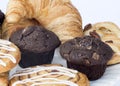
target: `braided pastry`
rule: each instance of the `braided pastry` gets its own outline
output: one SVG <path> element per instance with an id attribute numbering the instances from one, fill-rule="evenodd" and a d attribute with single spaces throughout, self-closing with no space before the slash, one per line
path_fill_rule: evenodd
<path id="1" fill-rule="evenodd" d="M 62 42 L 66 41 L 75 37 L 81 36 L 83 35 L 82 28 L 82 22 L 81 17 L 79 13 L 75 7 L 71 4 L 70 0 L 10 0 L 8 4 L 8 5 L 5 22 L 4 21 L 3 27 L 2 36 L 4 39 L 8 39 L 12 33 L 18 29 L 18 28 L 25 27 L 27 26 L 36 24 L 36 22 L 31 21 L 33 20 L 36 20 L 38 22 L 37 24 L 41 24 L 42 25 L 46 28 L 52 31 L 59 37 Z M 28 20 L 32 20 L 30 21 Z"/>
<path id="2" fill-rule="evenodd" d="M 100 22 L 92 25 L 90 24 L 85 27 L 84 31 L 84 35 L 90 35 L 95 36 L 99 38 L 104 42 L 106 43 L 113 49 L 114 53 L 113 57 L 112 58 L 108 63 L 108 65 L 119 63 L 120 63 L 120 28 L 118 26 L 111 22 Z"/>
<path id="3" fill-rule="evenodd" d="M 18 71 L 10 77 L 11 81 L 10 79 L 10 85 L 8 86 L 89 86 L 89 82 L 86 76 L 83 74 L 75 70 L 70 69 L 63 67 L 59 65 L 52 64 L 50 65 L 46 65 L 31 67 L 23 69 Z"/>

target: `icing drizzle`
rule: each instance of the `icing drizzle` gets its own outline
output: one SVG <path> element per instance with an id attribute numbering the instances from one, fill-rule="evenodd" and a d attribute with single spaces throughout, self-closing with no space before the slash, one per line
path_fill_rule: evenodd
<path id="1" fill-rule="evenodd" d="M 11 43 L 12 42 L 8 42 L 10 41 L 0 39 L 0 49 L 2 49 L 8 51 L 14 51 L 12 52 L 16 51 L 16 49 L 12 47 L 10 47 Z M 6 58 L 10 59 L 13 63 L 16 63 L 16 59 L 10 54 L 2 53 L 4 52 L 0 51 L 0 66 L 1 65 L 5 67 L 6 65 L 6 64 L 2 59 L 1 61 L 2 58 Z"/>
<path id="2" fill-rule="evenodd" d="M 57 78 L 58 77 L 50 77 L 48 76 L 55 75 L 61 76 L 61 75 L 70 77 L 71 78 L 75 78 L 77 71 L 75 70 L 69 69 L 64 67 L 56 66 L 38 66 L 34 68 L 26 68 L 18 71 L 9 78 L 11 79 L 15 77 L 18 77 L 26 75 L 28 75 L 40 72 L 40 71 L 44 71 L 48 70 L 52 71 L 45 74 L 41 74 L 33 77 L 31 77 L 18 81 L 14 82 L 12 86 L 16 86 L 18 84 L 23 84 L 31 82 L 32 83 L 31 86 L 41 85 L 54 84 L 62 84 L 72 86 L 78 86 L 77 84 L 71 81 L 66 80 Z M 57 71 L 54 71 L 55 70 Z"/>

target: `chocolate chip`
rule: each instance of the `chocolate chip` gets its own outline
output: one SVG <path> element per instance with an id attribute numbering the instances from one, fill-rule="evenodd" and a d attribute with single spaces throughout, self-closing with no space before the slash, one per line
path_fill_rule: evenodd
<path id="1" fill-rule="evenodd" d="M 99 60 L 99 55 L 97 53 L 93 53 L 93 54 L 92 58 L 96 60 Z"/>
<path id="2" fill-rule="evenodd" d="M 111 40 L 109 40 L 104 42 L 108 43 L 113 43 L 113 41 Z"/>
<path id="3" fill-rule="evenodd" d="M 53 70 L 50 72 L 60 72 L 57 70 Z"/>
<path id="4" fill-rule="evenodd" d="M 91 36 L 96 38 L 101 39 L 99 35 L 97 33 L 95 29 L 92 33 L 91 31 L 90 34 Z"/>
<path id="5" fill-rule="evenodd" d="M 84 32 L 90 29 L 91 27 L 92 29 L 92 24 L 87 24 L 84 28 L 83 32 Z"/>

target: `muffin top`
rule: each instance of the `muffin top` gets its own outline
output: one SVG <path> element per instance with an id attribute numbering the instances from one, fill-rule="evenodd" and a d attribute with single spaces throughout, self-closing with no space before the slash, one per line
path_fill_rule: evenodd
<path id="1" fill-rule="evenodd" d="M 60 46 L 60 52 L 61 56 L 67 60 L 68 61 L 75 64 L 87 65 L 90 66 L 90 65 L 103 64 L 107 63 L 108 60 L 110 60 L 113 54 L 113 50 L 106 44 L 100 40 L 94 37 L 90 36 L 86 36 L 82 37 L 78 37 L 68 41 Z"/>
<path id="2" fill-rule="evenodd" d="M 18 30 L 11 35 L 10 40 L 11 41 L 17 45 L 20 49 L 21 50 L 25 51 L 24 52 L 26 51 L 38 53 L 41 53 L 52 50 L 53 49 L 54 49 L 60 45 L 60 42 L 58 38 L 54 33 L 50 31 L 45 29 L 44 27 L 40 26 L 28 26 L 30 27 L 25 27 L 27 28 L 23 29 Z"/>
<path id="3" fill-rule="evenodd" d="M 0 24 L 1 26 L 3 22 L 5 17 L 4 13 L 0 10 Z"/>

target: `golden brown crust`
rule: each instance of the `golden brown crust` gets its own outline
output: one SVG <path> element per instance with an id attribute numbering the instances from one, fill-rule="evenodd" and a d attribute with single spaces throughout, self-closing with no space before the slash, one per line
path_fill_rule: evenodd
<path id="1" fill-rule="evenodd" d="M 0 73 L 2 73 L 8 71 L 17 65 L 20 60 L 21 56 L 21 54 L 17 46 L 10 42 L 9 41 L 3 40 L 0 39 L 0 46 L 1 44 L 0 51 Z M 11 50 L 12 48 L 13 50 L 14 51 Z M 8 44 L 6 43 L 8 42 Z"/>
<path id="2" fill-rule="evenodd" d="M 10 86 L 25 86 L 23 85 L 28 86 L 35 84 L 37 84 L 37 86 L 68 86 L 69 83 L 69 86 L 89 86 L 89 82 L 87 77 L 83 74 L 74 70 L 69 69 L 62 67 L 59 65 L 51 64 L 53 65 L 41 65 L 44 67 L 49 69 L 45 69 L 45 71 L 43 67 L 40 71 L 40 67 L 39 69 L 40 66 L 33 67 L 32 69 L 33 71 L 33 68 L 38 68 L 37 70 L 39 71 L 35 72 L 35 70 L 30 73 L 31 72 L 30 69 L 25 70 L 27 69 L 25 69 L 23 74 L 23 70 L 18 72 L 19 73 L 15 74 L 11 77 L 12 79 L 10 81 Z M 25 74 L 24 76 L 25 71 L 28 71 L 29 70 L 29 74 Z M 24 75 L 16 75 L 18 74 L 22 74 Z M 27 79 L 31 80 L 30 81 L 25 80 Z M 25 83 L 21 82 L 23 81 L 27 83 Z M 32 79 L 34 80 L 32 82 L 31 78 Z M 58 82 L 56 85 L 55 82 Z M 64 83 L 69 82 L 66 84 Z M 56 69 L 53 68 L 56 67 Z M 20 84 L 19 82 L 20 80 Z M 39 78 L 36 78 L 37 77 Z M 56 81 L 57 80 L 59 81 Z"/>
<path id="3" fill-rule="evenodd" d="M 84 35 L 90 35 L 90 33 L 94 31 L 95 32 L 98 34 L 102 41 L 106 43 L 113 49 L 114 53 L 113 57 L 112 58 L 108 63 L 108 65 L 110 65 L 120 63 L 120 28 L 118 26 L 111 22 L 100 22 L 95 24 L 94 24 L 90 27 L 85 29 L 87 30 L 84 31 Z"/>
<path id="4" fill-rule="evenodd" d="M 19 27 L 24 27 L 32 24 L 27 24 L 26 26 L 26 21 L 24 24 L 24 20 L 29 19 L 35 19 L 42 25 L 46 28 L 56 33 L 56 34 L 60 39 L 62 42 L 66 41 L 75 37 L 81 36 L 83 35 L 82 26 L 82 22 L 81 17 L 79 13 L 75 7 L 73 6 L 69 0 L 26 0 L 10 0 L 8 6 L 7 10 L 6 17 L 5 21 L 3 25 L 3 38 L 9 38 L 9 37 L 13 31 Z"/>
<path id="5" fill-rule="evenodd" d="M 1 73 L 0 76 L 0 86 L 8 86 L 8 72 L 4 73 Z"/>

